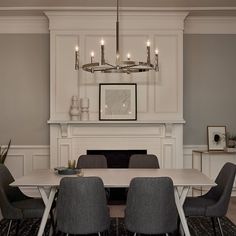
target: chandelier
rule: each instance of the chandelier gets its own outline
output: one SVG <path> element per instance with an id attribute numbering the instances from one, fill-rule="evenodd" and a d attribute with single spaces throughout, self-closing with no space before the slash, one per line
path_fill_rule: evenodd
<path id="1" fill-rule="evenodd" d="M 119 0 L 117 0 L 117 4 L 116 11 L 117 15 L 116 16 L 116 57 L 115 64 L 113 65 L 109 63 L 105 60 L 105 43 L 104 39 L 101 39 L 101 58 L 100 62 L 95 62 L 94 59 L 94 52 L 91 52 L 90 56 L 91 62 L 83 65 L 82 64 L 82 69 L 85 71 L 92 73 L 96 72 L 111 73 L 127 73 L 127 74 L 139 72 L 146 72 L 152 70 L 157 71 L 155 72 L 159 71 L 158 60 L 158 49 L 155 50 L 154 58 L 154 62 L 152 64 L 151 62 L 150 44 L 151 44 L 149 40 L 147 41 L 146 48 L 146 58 L 147 58 L 146 62 L 138 61 L 131 60 L 131 56 L 128 52 L 127 56 L 127 60 L 123 61 L 121 59 L 119 48 Z M 75 51 L 75 69 L 78 70 L 80 69 L 79 62 L 79 48 L 80 47 L 76 46 Z"/>

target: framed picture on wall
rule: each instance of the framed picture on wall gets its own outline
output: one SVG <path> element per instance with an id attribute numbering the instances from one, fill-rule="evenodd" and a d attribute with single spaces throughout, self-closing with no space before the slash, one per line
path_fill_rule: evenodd
<path id="1" fill-rule="evenodd" d="M 224 151 L 226 147 L 226 126 L 207 126 L 207 133 L 208 147 L 208 151 Z"/>
<path id="2" fill-rule="evenodd" d="M 113 121 L 117 120 L 121 121 L 130 120 L 137 120 L 137 84 L 133 83 L 101 83 L 103 84 L 99 84 L 99 120 Z"/>

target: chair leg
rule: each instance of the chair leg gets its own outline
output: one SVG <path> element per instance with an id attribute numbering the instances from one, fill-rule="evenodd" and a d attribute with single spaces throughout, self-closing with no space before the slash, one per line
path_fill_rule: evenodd
<path id="1" fill-rule="evenodd" d="M 53 230 L 53 235 L 56 235 L 56 227 L 54 219 L 54 215 L 51 209 L 50 214 L 51 223 Z"/>
<path id="2" fill-rule="evenodd" d="M 19 228 L 20 220 L 17 220 L 16 231 L 16 232 L 15 236 L 19 236 L 18 235 Z"/>
<path id="3" fill-rule="evenodd" d="M 218 224 L 220 229 L 221 236 L 224 236 L 222 228 L 219 217 L 217 217 Z"/>
<path id="4" fill-rule="evenodd" d="M 213 226 L 214 235 L 216 236 L 216 231 L 215 224 L 214 217 L 211 217 L 212 226 Z"/>
<path id="5" fill-rule="evenodd" d="M 7 236 L 9 236 L 9 234 L 11 229 L 12 221 L 14 220 L 10 220 L 7 233 Z"/>

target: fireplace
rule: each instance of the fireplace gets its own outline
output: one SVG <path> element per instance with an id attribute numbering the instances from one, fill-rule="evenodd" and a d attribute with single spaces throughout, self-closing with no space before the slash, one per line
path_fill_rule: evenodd
<path id="1" fill-rule="evenodd" d="M 139 73 L 134 76 L 124 74 L 120 75 L 114 74 L 89 74 L 85 72 L 78 72 L 73 70 L 74 60 L 73 47 L 80 42 L 79 48 L 85 46 L 84 53 L 100 39 L 101 31 L 110 32 L 108 37 L 113 37 L 113 25 L 111 25 L 112 11 L 102 12 L 96 16 L 101 24 L 90 24 L 92 9 L 82 14 L 78 11 L 71 14 L 67 12 L 47 12 L 46 14 L 49 19 L 50 29 L 50 47 L 51 52 L 50 69 L 50 118 L 48 122 L 50 126 L 50 168 L 67 165 L 68 160 L 77 160 L 80 155 L 86 154 L 87 150 L 129 150 L 146 149 L 148 153 L 152 153 L 158 156 L 161 168 L 184 168 L 183 158 L 183 37 L 184 21 L 187 13 L 183 12 L 161 14 L 151 14 L 147 10 L 139 11 L 138 15 L 127 11 L 126 23 L 122 38 L 140 57 L 139 50 L 140 42 L 146 39 L 148 34 L 154 44 L 162 53 L 160 69 L 159 74 Z M 103 121 L 99 120 L 99 83 L 129 83 L 132 82 L 137 83 L 137 121 L 123 120 L 117 120 Z M 69 112 L 73 95 L 83 98 L 89 98 L 89 120 L 72 121 Z M 86 52 L 80 58 L 86 58 Z"/>
<path id="2" fill-rule="evenodd" d="M 129 160 L 130 156 L 134 154 L 147 154 L 147 150 L 87 150 L 87 154 L 92 155 L 103 155 L 105 156 L 107 160 L 108 168 L 128 168 Z"/>

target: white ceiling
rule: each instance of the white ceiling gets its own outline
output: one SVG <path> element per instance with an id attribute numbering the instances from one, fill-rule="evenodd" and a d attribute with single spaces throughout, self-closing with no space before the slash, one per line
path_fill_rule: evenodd
<path id="1" fill-rule="evenodd" d="M 191 12 L 191 15 L 236 15 L 236 0 L 120 0 L 120 6 L 126 8 L 151 8 L 155 7 L 159 10 L 187 10 Z M 90 7 L 97 8 L 116 7 L 116 0 L 0 0 L 0 15 L 33 15 L 40 15 L 45 10 L 61 10 L 59 9 L 75 10 L 79 8 Z"/>

